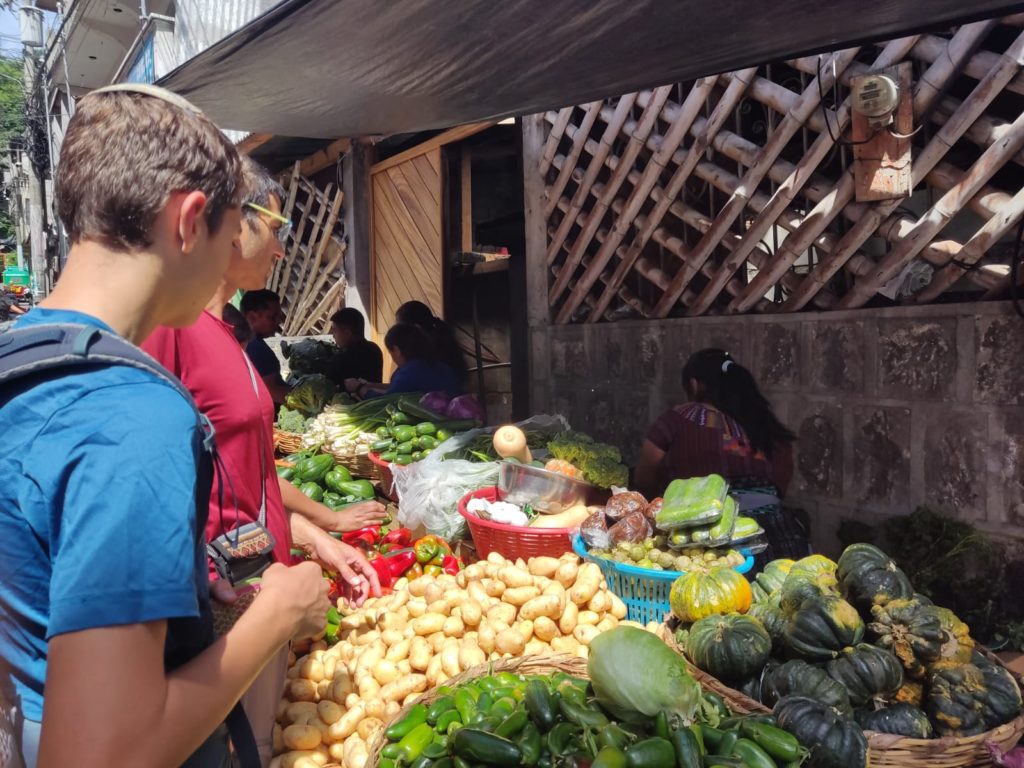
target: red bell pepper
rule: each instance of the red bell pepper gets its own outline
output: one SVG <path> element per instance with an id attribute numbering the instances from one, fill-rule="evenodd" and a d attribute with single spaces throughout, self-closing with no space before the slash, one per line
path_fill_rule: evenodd
<path id="1" fill-rule="evenodd" d="M 391 577 L 391 584 L 407 572 L 411 566 L 416 563 L 416 556 L 414 551 L 410 549 L 406 549 L 388 555 L 382 558 L 377 558 L 384 560 L 389 570 Z"/>
<path id="2" fill-rule="evenodd" d="M 386 558 L 378 557 L 369 561 L 371 566 L 377 573 L 380 584 L 382 588 L 391 587 L 394 582 L 394 578 Z"/>
<path id="3" fill-rule="evenodd" d="M 459 561 L 455 556 L 451 554 L 444 555 L 442 566 L 444 574 L 457 575 L 460 569 Z"/>
<path id="4" fill-rule="evenodd" d="M 412 543 L 412 537 L 413 535 L 411 530 L 403 527 L 391 531 L 382 538 L 381 543 L 393 546 L 397 548 L 404 548 L 409 547 Z"/>
<path id="5" fill-rule="evenodd" d="M 342 539 L 345 544 L 356 545 L 360 542 L 364 543 L 371 547 L 375 546 L 380 538 L 380 525 L 373 525 L 354 531 L 344 533 Z"/>

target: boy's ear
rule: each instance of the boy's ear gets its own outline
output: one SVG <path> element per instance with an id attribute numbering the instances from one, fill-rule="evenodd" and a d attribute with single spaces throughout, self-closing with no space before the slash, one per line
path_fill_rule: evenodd
<path id="1" fill-rule="evenodd" d="M 207 197 L 205 193 L 200 191 L 192 191 L 182 195 L 177 218 L 177 233 L 180 239 L 182 251 L 187 254 L 192 251 L 201 235 L 207 230 L 205 215 L 207 204 Z"/>

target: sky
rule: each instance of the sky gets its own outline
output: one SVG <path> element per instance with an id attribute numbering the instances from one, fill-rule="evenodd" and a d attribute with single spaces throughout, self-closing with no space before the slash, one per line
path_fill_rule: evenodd
<path id="1" fill-rule="evenodd" d="M 7 56 L 20 55 L 22 48 L 20 42 L 20 29 L 17 10 L 0 10 L 0 54 Z M 56 15 L 49 13 L 44 13 L 44 29 L 48 28 Z"/>

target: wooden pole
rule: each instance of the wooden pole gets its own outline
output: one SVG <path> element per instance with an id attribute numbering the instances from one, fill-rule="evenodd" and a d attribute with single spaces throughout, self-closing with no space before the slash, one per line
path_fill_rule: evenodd
<path id="1" fill-rule="evenodd" d="M 998 215 L 988 220 L 964 246 L 958 255 L 955 262 L 951 262 L 934 274 L 931 282 L 911 298 L 912 303 L 926 303 L 936 299 L 966 273 L 968 266 L 976 264 L 998 240 L 1010 233 L 1024 215 L 1024 187 L 1002 208 Z"/>
<path id="2" fill-rule="evenodd" d="M 654 229 L 663 217 L 673 199 L 679 194 L 700 158 L 710 144 L 714 134 L 725 122 L 741 98 L 756 68 L 751 68 L 727 75 L 728 84 L 723 95 L 713 110 L 704 135 L 696 138 L 684 161 L 675 171 L 667 188 L 668 198 L 658 203 L 651 215 L 648 226 L 638 231 L 627 250 L 629 261 L 634 262 L 648 242 Z M 578 283 L 556 317 L 556 323 L 566 323 L 591 287 L 584 289 Z M 611 300 L 611 296 L 606 288 L 589 318 L 599 318 Z M 584 278 L 593 281 L 599 271 L 592 266 Z"/>
<path id="3" fill-rule="evenodd" d="M 960 183 L 944 194 L 918 222 L 913 231 L 882 260 L 874 274 L 856 284 L 840 301 L 838 308 L 843 309 L 859 307 L 872 297 L 879 288 L 898 274 L 917 254 L 924 245 L 937 235 L 981 188 L 1010 158 L 1024 147 L 1024 112 L 1014 122 L 1004 138 L 992 146 L 976 161 Z"/>
<path id="4" fill-rule="evenodd" d="M 343 276 L 331 286 L 312 312 L 310 314 L 307 322 L 300 331 L 300 335 L 307 333 L 311 327 L 315 324 L 316 320 L 322 318 L 326 311 L 330 307 L 330 303 L 346 285 L 346 281 Z"/>
<path id="5" fill-rule="evenodd" d="M 315 202 L 315 196 L 311 193 L 312 184 L 299 175 L 296 185 L 296 192 L 300 187 L 305 194 L 305 206 L 300 206 L 301 216 L 291 236 L 291 248 L 284 259 L 279 263 L 280 269 L 277 273 L 272 289 L 280 295 L 290 279 L 291 267 L 300 251 L 311 209 Z"/>
<path id="6" fill-rule="evenodd" d="M 713 252 L 716 244 L 745 208 L 751 192 L 762 181 L 774 161 L 820 103 L 819 82 L 814 79 L 769 138 L 759 153 L 754 165 L 746 171 L 740 188 L 730 198 L 716 218 L 713 226 L 695 247 L 684 267 L 677 272 L 670 287 L 655 306 L 655 314 L 659 317 L 666 317 L 700 268 Z M 833 84 L 833 70 L 843 70 L 855 57 L 859 49 L 853 48 L 834 53 L 827 62 L 821 88 L 831 88 Z"/>
<path id="7" fill-rule="evenodd" d="M 912 185 L 917 186 L 977 118 L 1003 90 L 1008 82 L 1016 76 L 1024 62 L 1024 34 L 1021 34 L 1011 45 L 965 100 L 955 114 L 943 125 L 914 162 L 912 172 Z M 789 312 L 800 310 L 842 266 L 851 253 L 862 245 L 888 215 L 899 206 L 900 201 L 886 201 L 873 206 L 843 237 L 831 255 L 822 261 L 805 278 L 799 289 L 783 305 L 782 310 Z M 918 104 L 915 95 L 915 114 L 921 114 L 928 104 Z M 979 25 L 967 25 L 960 29 L 954 39 L 968 27 L 975 27 Z M 926 98 L 934 99 L 935 91 L 928 91 Z M 939 59 L 934 66 L 939 66 L 945 59 Z M 955 71 L 955 67 L 950 63 L 949 70 Z M 853 179 L 848 173 L 843 179 Z"/>
<path id="8" fill-rule="evenodd" d="M 299 164 L 297 160 L 293 167 L 288 188 L 288 197 L 284 207 L 282 213 L 294 221 L 294 209 L 299 179 Z M 268 284 L 268 288 L 275 291 L 279 281 L 283 263 L 286 260 L 282 258 L 275 263 Z M 288 238 L 293 242 L 298 235 L 298 231 L 294 226 Z"/>
<path id="9" fill-rule="evenodd" d="M 296 292 L 301 292 L 301 287 L 309 272 L 311 258 L 320 240 L 321 228 L 329 206 L 324 202 L 318 199 L 315 188 L 310 185 L 312 193 L 308 205 L 317 205 L 318 211 L 313 223 L 308 244 L 301 253 L 301 262 L 296 258 L 297 272 L 289 269 L 289 283 L 282 289 L 286 291 L 292 290 L 294 282 Z M 333 184 L 329 184 L 327 188 L 328 195 L 333 191 Z M 289 319 L 286 325 L 286 329 L 291 327 L 293 320 Z"/>

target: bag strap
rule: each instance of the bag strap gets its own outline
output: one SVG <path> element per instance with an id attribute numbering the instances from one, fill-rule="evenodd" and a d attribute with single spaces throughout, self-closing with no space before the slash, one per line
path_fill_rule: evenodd
<path id="1" fill-rule="evenodd" d="M 122 365 L 149 372 L 175 389 L 194 410 L 205 453 L 216 459 L 215 430 L 208 418 L 199 411 L 191 394 L 177 378 L 144 351 L 117 335 L 98 327 L 72 323 L 55 323 L 16 327 L 10 322 L 0 323 L 0 387 L 27 377 L 65 368 L 110 365 Z M 258 768 L 261 764 L 253 732 L 239 701 L 232 709 L 225 722 L 242 768 Z M 197 528 L 197 542 L 205 538 L 204 528 Z"/>
<path id="2" fill-rule="evenodd" d="M 266 447 L 264 441 L 262 412 L 260 412 L 260 423 L 257 431 L 259 442 L 261 478 L 261 498 L 258 519 L 261 526 L 266 526 L 267 508 L 266 475 Z M 242 349 L 241 353 L 247 368 L 256 399 L 258 408 L 262 409 L 260 394 L 254 368 L 246 352 Z"/>

